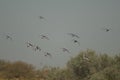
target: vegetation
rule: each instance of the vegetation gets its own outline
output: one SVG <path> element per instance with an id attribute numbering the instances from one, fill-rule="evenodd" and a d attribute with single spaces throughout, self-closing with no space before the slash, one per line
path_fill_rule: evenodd
<path id="1" fill-rule="evenodd" d="M 20 61 L 12 62 L 1 60 L 0 61 L 0 80 L 16 80 L 14 79 L 23 80 L 119 80 L 120 78 L 120 54 L 113 56 L 111 56 L 107 54 L 99 54 L 92 50 L 89 50 L 88 48 L 88 50 L 80 52 L 76 57 L 72 58 L 71 59 L 66 65 L 68 66 L 65 68 L 53 67 L 55 68 L 51 67 L 46 68 L 44 67 L 43 69 L 37 70 L 33 67 L 33 65 L 25 63 L 25 62 Z"/>

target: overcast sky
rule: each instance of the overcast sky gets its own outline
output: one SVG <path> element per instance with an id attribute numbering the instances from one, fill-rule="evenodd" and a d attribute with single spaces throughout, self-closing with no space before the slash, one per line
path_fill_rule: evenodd
<path id="1" fill-rule="evenodd" d="M 99 52 L 107 53 L 111 54 L 120 52 L 120 0 L 0 0 L 0 59 L 3 59 L 13 61 L 21 60 L 34 65 L 39 68 L 43 65 L 58 66 L 65 66 L 65 63 L 69 60 L 71 56 L 76 56 L 80 51 L 85 50 L 88 48 L 92 49 Z M 41 52 L 37 51 L 35 52 L 31 47 L 27 48 L 26 42 L 28 41 L 32 43 L 32 44 L 40 46 L 42 50 Z M 81 37 L 79 39 L 75 38 L 76 39 L 80 42 L 80 46 L 72 41 L 73 38 L 69 35 L 66 33 L 72 33 L 76 34 Z M 42 34 L 46 35 L 51 39 L 49 40 L 41 39 L 40 36 Z M 43 52 L 48 52 L 52 54 L 52 57 L 45 57 Z M 6 40 L 5 34 L 12 34 L 9 36 L 11 36 L 13 40 L 7 39 Z M 66 52 L 63 52 L 61 48 L 67 48 L 70 52 L 70 54 Z M 107 33 L 104 29 L 105 27 L 110 28 L 112 28 Z M 40 19 L 40 16 L 44 17 L 44 19 Z"/>

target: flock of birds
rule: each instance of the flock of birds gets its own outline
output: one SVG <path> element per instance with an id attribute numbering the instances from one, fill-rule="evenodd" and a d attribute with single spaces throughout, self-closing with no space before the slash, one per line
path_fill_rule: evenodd
<path id="1" fill-rule="evenodd" d="M 42 51 L 42 49 L 37 45 L 35 45 L 30 42 L 26 42 L 27 48 L 31 48 L 35 51 Z M 78 44 L 80 47 L 80 43 L 77 39 L 81 38 L 76 34 L 72 33 L 67 33 L 67 35 L 71 36 L 73 39 L 72 40 L 74 44 Z M 13 38 L 11 34 L 0 34 L 1 35 L 3 35 L 1 36 L 8 40 L 13 40 Z M 49 40 L 51 39 L 47 36 L 42 34 L 40 36 L 41 39 L 45 40 Z M 70 51 L 66 48 L 62 48 L 60 49 L 64 52 L 70 53 Z M 52 54 L 48 52 L 44 52 L 44 56 L 48 56 L 52 57 Z M 110 28 L 104 28 L 105 33 L 106 32 L 108 32 L 112 29 Z M 43 16 L 39 16 L 40 19 L 45 20 L 45 18 Z M 88 60 L 87 56 L 86 58 L 84 54 L 83 58 L 87 60 Z"/>
<path id="2" fill-rule="evenodd" d="M 42 49 L 37 45 L 35 45 L 30 42 L 26 42 L 28 48 L 29 46 L 31 48 L 35 51 L 42 51 Z M 47 36 L 42 34 L 41 36 L 40 34 L 40 39 L 46 40 L 50 40 L 51 39 Z M 68 35 L 74 38 L 74 37 L 77 38 L 81 38 L 77 35 L 72 33 L 67 33 Z M 64 52 L 70 53 L 70 51 L 66 48 L 62 48 L 60 49 Z M 71 40 L 76 44 L 80 45 L 79 41 L 76 39 Z M 48 52 L 44 52 L 45 56 L 49 56 L 52 57 L 52 54 Z"/>

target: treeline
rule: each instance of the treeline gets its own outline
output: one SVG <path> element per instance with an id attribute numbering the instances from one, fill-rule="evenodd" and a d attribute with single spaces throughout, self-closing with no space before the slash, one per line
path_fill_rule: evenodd
<path id="1" fill-rule="evenodd" d="M 71 60 L 65 65 L 67 66 L 66 68 L 52 67 L 45 68 L 45 67 L 42 69 L 36 70 L 34 66 L 33 68 L 33 65 L 29 64 L 26 63 L 21 61 L 13 62 L 9 62 L 2 60 L 0 60 L 0 76 L 1 80 L 12 80 L 16 79 L 23 80 L 120 80 L 120 54 L 113 56 L 111 56 L 107 54 L 99 54 L 92 50 L 81 51 L 76 57 L 71 58 Z"/>

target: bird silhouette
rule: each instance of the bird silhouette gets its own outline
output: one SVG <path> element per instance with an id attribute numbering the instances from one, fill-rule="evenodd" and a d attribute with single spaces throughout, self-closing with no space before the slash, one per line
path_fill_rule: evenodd
<path id="1" fill-rule="evenodd" d="M 109 28 L 105 28 L 106 33 L 107 32 L 111 30 L 111 28 L 107 29 Z"/>
<path id="2" fill-rule="evenodd" d="M 13 40 L 12 35 L 14 34 L 7 33 L 4 33 L 0 34 L 1 36 L 2 34 L 2 37 L 8 40 Z"/>
<path id="3" fill-rule="evenodd" d="M 48 37 L 44 35 L 40 35 L 41 37 L 41 39 L 45 39 L 49 40 L 49 38 Z"/>
<path id="4" fill-rule="evenodd" d="M 80 38 L 78 35 L 71 33 L 66 33 L 69 35 L 73 37 Z"/>
<path id="5" fill-rule="evenodd" d="M 6 35 L 6 39 L 8 39 L 13 40 L 11 36 L 10 35 Z"/>
<path id="6" fill-rule="evenodd" d="M 26 42 L 28 48 L 29 47 L 34 47 L 33 44 L 29 43 L 31 42 Z"/>
<path id="7" fill-rule="evenodd" d="M 39 46 L 35 46 L 35 52 L 37 50 L 41 51 L 41 48 Z"/>
<path id="8" fill-rule="evenodd" d="M 52 57 L 51 53 L 47 52 L 43 52 L 45 53 L 45 56 L 49 56 Z"/>
<path id="9" fill-rule="evenodd" d="M 74 39 L 72 41 L 76 44 L 80 45 L 80 42 L 78 40 Z"/>
<path id="10" fill-rule="evenodd" d="M 105 32 L 109 32 L 111 29 L 111 27 L 105 27 L 107 26 L 103 27 L 103 29 Z"/>
<path id="11" fill-rule="evenodd" d="M 44 19 L 44 17 L 42 16 L 40 16 L 40 19 Z"/>
<path id="12" fill-rule="evenodd" d="M 64 48 L 61 48 L 63 52 L 65 52 L 70 53 L 68 49 Z"/>
<path id="13" fill-rule="evenodd" d="M 42 20 L 46 21 L 46 20 L 43 16 L 39 16 L 40 20 Z"/>

